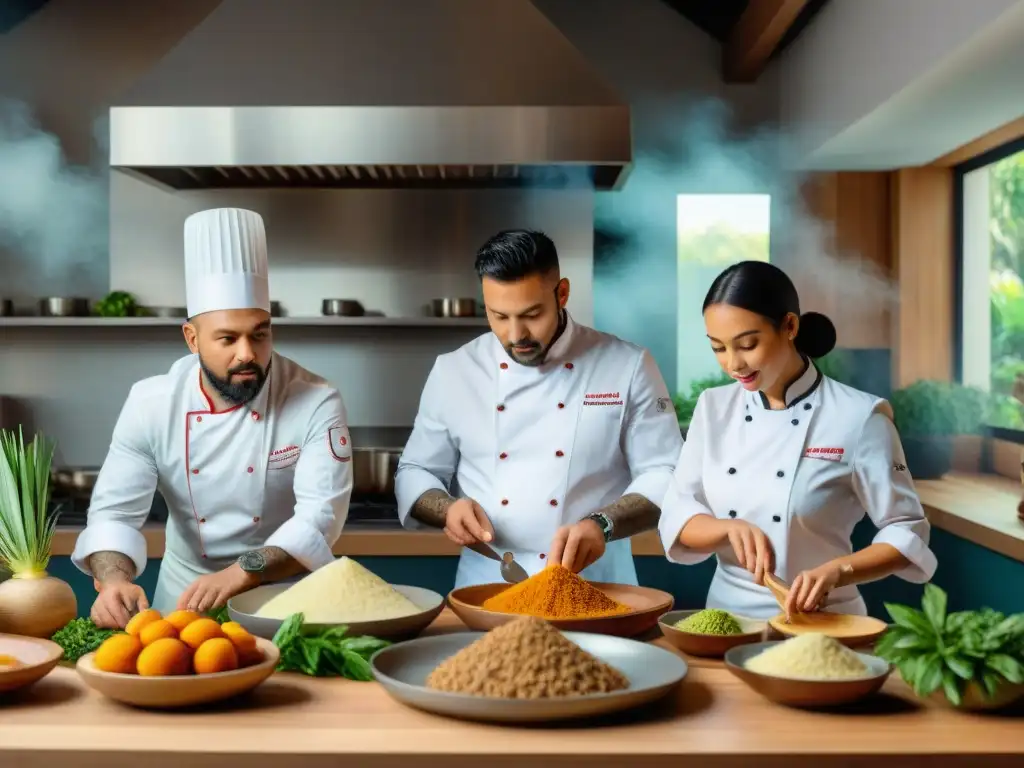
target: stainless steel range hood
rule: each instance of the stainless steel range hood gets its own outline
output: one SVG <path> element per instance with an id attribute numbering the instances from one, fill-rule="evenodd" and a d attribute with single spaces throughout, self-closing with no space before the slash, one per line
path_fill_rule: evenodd
<path id="1" fill-rule="evenodd" d="M 224 0 L 110 110 L 110 165 L 179 189 L 259 187 L 461 188 L 526 186 L 615 188 L 623 182 L 631 161 L 630 107 L 596 75 L 582 56 L 529 0 Z"/>

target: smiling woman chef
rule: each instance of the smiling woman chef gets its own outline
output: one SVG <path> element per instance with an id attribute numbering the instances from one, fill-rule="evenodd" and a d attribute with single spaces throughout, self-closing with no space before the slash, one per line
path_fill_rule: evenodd
<path id="1" fill-rule="evenodd" d="M 727 268 L 713 283 L 702 306 L 707 334 L 722 369 L 739 383 L 705 390 L 700 397 L 662 509 L 659 531 L 669 560 L 694 565 L 717 551 L 718 564 L 706 605 L 764 619 L 778 613 L 778 605 L 761 579 L 770 572 L 792 583 L 786 614 L 827 606 L 832 612 L 864 614 L 867 608 L 855 585 L 894 574 L 916 583 L 929 581 L 937 564 L 928 544 L 930 529 L 910 477 L 888 402 L 824 377 L 810 361 L 828 354 L 836 343 L 835 329 L 826 317 L 812 312 L 801 315 L 796 288 L 781 270 L 764 262 L 743 262 Z M 879 530 L 871 545 L 853 554 L 850 534 L 866 512 Z"/>
<path id="2" fill-rule="evenodd" d="M 509 231 L 494 235 L 478 252 L 476 262 L 491 331 L 457 350 L 439 357 L 427 379 L 412 433 L 401 458 L 396 478 L 396 494 L 403 525 L 441 527 L 453 542 L 466 546 L 481 540 L 511 552 L 528 573 L 536 573 L 550 562 L 558 562 L 592 580 L 637 584 L 629 537 L 657 525 L 659 510 L 681 443 L 681 435 L 666 387 L 655 362 L 646 350 L 574 322 L 566 310 L 570 282 L 561 276 L 555 244 L 539 232 Z M 498 563 L 470 549 L 462 549 L 455 587 L 501 581 Z"/>
<path id="3" fill-rule="evenodd" d="M 111 445 L 92 494 L 87 526 L 78 539 L 71 559 L 79 569 L 94 576 L 98 595 L 91 613 L 99 626 L 123 627 L 133 613 L 148 606 L 143 590 L 133 582 L 147 564 L 147 545 L 141 531 L 158 487 L 168 505 L 166 544 L 153 604 L 161 613 L 186 608 L 202 612 L 223 605 L 230 597 L 267 580 L 280 579 L 327 564 L 346 518 L 352 485 L 351 448 L 342 396 L 322 379 L 272 351 L 270 304 L 264 224 L 257 213 L 238 209 L 213 209 L 190 216 L 185 223 L 185 273 L 189 322 L 182 327 L 191 354 L 175 362 L 169 372 L 134 384 L 114 429 Z"/>

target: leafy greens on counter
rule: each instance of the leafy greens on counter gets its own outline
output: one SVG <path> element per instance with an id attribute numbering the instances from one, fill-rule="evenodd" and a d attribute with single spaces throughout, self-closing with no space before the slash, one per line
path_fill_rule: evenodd
<path id="1" fill-rule="evenodd" d="M 902 605 L 885 603 L 885 607 L 895 623 L 876 644 L 875 653 L 898 668 L 901 676 L 920 697 L 927 697 L 940 688 L 952 705 L 960 706 L 967 683 L 973 680 L 990 699 L 1005 682 L 1013 684 L 1024 683 L 1024 613 L 1007 616 L 992 609 L 947 613 L 947 594 L 934 584 L 926 584 L 921 610 Z"/>
<path id="2" fill-rule="evenodd" d="M 61 661 L 75 662 L 83 656 L 95 650 L 109 637 L 114 634 L 114 630 L 98 628 L 89 618 L 76 618 L 60 629 L 50 639 L 65 649 Z"/>
<path id="3" fill-rule="evenodd" d="M 371 681 L 373 677 L 369 659 L 378 650 L 391 645 L 388 641 L 369 636 L 347 636 L 347 626 L 339 626 L 324 630 L 314 630 L 303 626 L 304 616 L 301 612 L 288 617 L 275 634 L 273 641 L 280 651 L 279 671 L 292 671 L 316 677 L 339 676 L 360 681 Z"/>

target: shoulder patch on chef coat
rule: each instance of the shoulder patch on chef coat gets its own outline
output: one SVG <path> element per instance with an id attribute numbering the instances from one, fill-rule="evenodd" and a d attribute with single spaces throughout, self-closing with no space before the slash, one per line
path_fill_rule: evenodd
<path id="1" fill-rule="evenodd" d="M 351 444 L 348 427 L 346 426 L 331 427 L 328 431 L 328 442 L 329 448 L 334 459 L 340 462 L 348 462 L 351 458 Z"/>
<path id="2" fill-rule="evenodd" d="M 844 458 L 845 452 L 843 448 L 839 447 L 810 447 L 805 450 L 803 457 L 838 462 L 842 462 Z"/>
<path id="3" fill-rule="evenodd" d="M 656 402 L 656 408 L 657 412 L 662 413 L 671 411 L 674 412 L 674 405 L 671 398 L 663 397 L 665 398 L 658 398 Z"/>
<path id="4" fill-rule="evenodd" d="M 895 462 L 892 467 L 893 471 L 898 472 L 906 472 L 908 469 L 906 465 L 900 462 Z"/>

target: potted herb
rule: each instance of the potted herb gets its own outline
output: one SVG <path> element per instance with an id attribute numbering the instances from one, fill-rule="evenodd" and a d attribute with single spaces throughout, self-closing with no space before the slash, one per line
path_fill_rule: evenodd
<path id="1" fill-rule="evenodd" d="M 933 583 L 925 587 L 921 610 L 902 605 L 885 603 L 885 607 L 894 622 L 876 644 L 875 654 L 894 665 L 905 682 L 922 698 L 930 698 L 959 708 L 976 710 L 1000 708 L 1024 696 L 1024 613 L 1008 616 L 990 609 L 947 613 L 947 594 Z"/>
<path id="2" fill-rule="evenodd" d="M 952 464 L 953 438 L 959 435 L 979 434 L 983 426 L 989 397 L 981 390 L 956 383 L 927 380 L 920 380 L 909 386 L 893 392 L 891 399 L 895 423 L 901 438 L 908 468 L 915 479 L 938 479 L 948 472 Z"/>
<path id="3" fill-rule="evenodd" d="M 77 616 L 77 601 L 71 586 L 47 573 L 56 517 L 48 514 L 51 464 L 54 446 L 41 435 L 26 445 L 19 428 L 18 434 L 0 429 L 0 568 L 10 571 L 11 577 L 0 584 L 0 632 L 47 638 Z"/>

